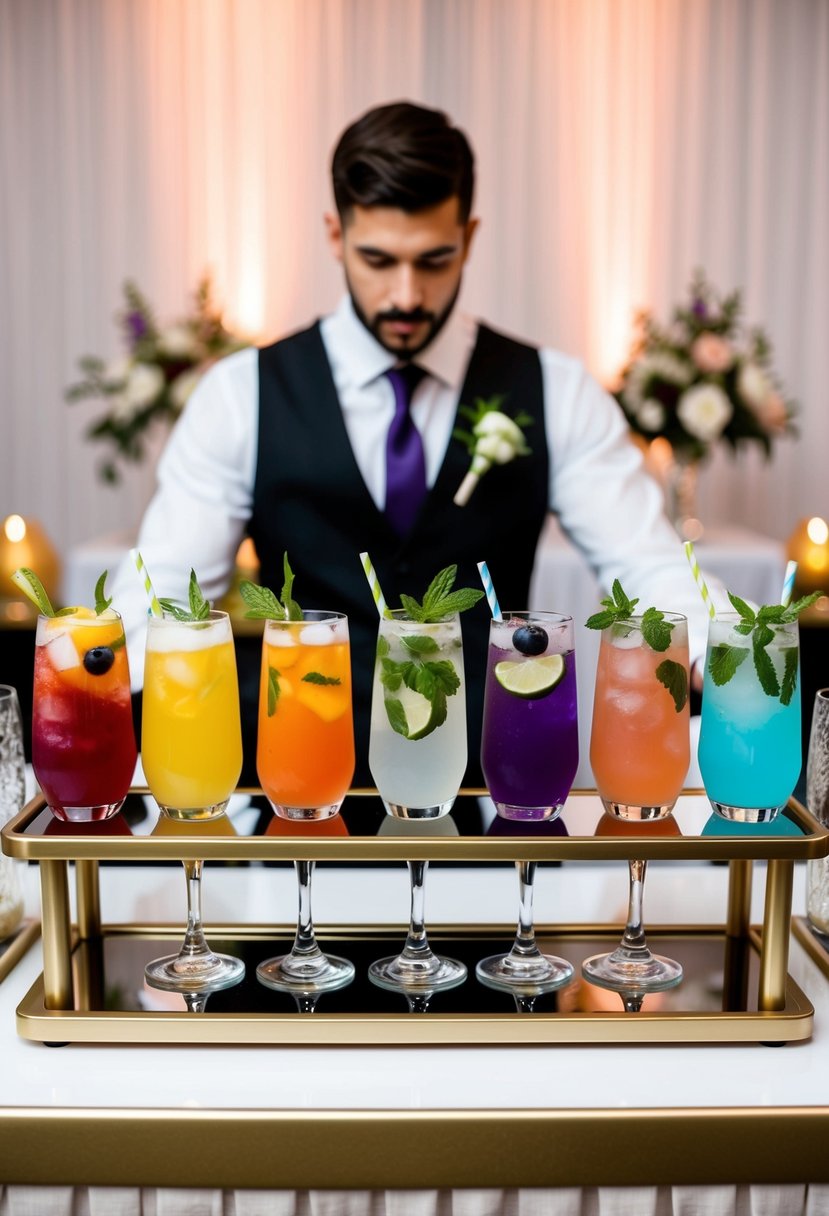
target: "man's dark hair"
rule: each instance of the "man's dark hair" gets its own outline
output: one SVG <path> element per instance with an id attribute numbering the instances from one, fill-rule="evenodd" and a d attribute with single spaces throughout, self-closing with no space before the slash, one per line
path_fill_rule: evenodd
<path id="1" fill-rule="evenodd" d="M 344 131 L 334 151 L 332 162 L 332 175 L 335 200 L 340 219 L 345 223 L 352 207 L 389 206 L 413 213 L 439 204 L 454 196 L 459 198 L 459 221 L 464 224 L 471 214 L 474 179 L 474 158 L 466 137 L 459 129 L 452 127 L 445 113 L 405 102 L 399 102 L 371 109 Z"/>

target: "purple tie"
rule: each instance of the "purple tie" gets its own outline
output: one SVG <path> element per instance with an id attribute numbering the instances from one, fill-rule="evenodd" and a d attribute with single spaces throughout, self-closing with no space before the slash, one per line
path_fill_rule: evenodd
<path id="1" fill-rule="evenodd" d="M 411 397 L 417 385 L 426 374 L 425 370 L 410 363 L 400 368 L 389 370 L 386 374 L 392 385 L 395 397 L 395 412 L 387 434 L 387 467 L 385 514 L 394 530 L 401 536 L 407 535 L 412 529 L 426 493 L 426 477 L 424 451 L 421 437 L 411 417 L 410 408 Z"/>

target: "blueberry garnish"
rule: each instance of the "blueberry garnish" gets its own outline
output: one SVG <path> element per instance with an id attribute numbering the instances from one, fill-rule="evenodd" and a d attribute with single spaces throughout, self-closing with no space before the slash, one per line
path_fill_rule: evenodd
<path id="1" fill-rule="evenodd" d="M 104 646 L 92 648 L 85 653 L 82 664 L 88 673 L 97 676 L 102 675 L 109 671 L 114 662 L 114 653 L 111 647 Z"/>
<path id="2" fill-rule="evenodd" d="M 513 635 L 513 646 L 519 653 L 529 656 L 537 656 L 543 654 L 548 644 L 548 633 L 538 625 L 528 624 L 517 628 Z"/>

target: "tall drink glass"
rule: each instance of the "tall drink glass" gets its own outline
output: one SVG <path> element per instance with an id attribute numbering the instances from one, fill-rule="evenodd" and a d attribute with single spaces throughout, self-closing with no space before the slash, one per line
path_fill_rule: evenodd
<path id="1" fill-rule="evenodd" d="M 598 790 L 607 813 L 629 821 L 662 819 L 671 813 L 685 780 L 690 760 L 688 692 L 689 672 L 687 621 L 681 614 L 663 613 L 664 624 L 670 627 L 670 640 L 663 649 L 654 649 L 644 637 L 642 616 L 616 622 L 602 631 L 594 701 L 590 758 Z M 642 906 L 647 863 L 643 860 L 629 861 L 629 902 L 627 922 L 620 945 L 610 954 L 592 957 L 583 963 L 583 974 L 591 982 L 614 991 L 644 993 L 672 988 L 682 980 L 682 968 L 676 961 L 652 954 L 646 942 Z"/>
<path id="2" fill-rule="evenodd" d="M 241 773 L 242 753 L 239 701 L 234 645 L 229 617 L 226 612 L 212 611 L 205 620 L 181 621 L 167 615 L 148 619 L 142 722 L 142 761 L 148 784 L 164 815 L 191 822 L 213 819 L 224 812 Z M 201 898 L 202 860 L 183 861 L 187 884 L 187 930 L 179 953 L 150 962 L 144 970 L 149 984 L 162 989 L 193 993 L 225 989 L 239 982 L 245 973 L 242 960 L 213 952 L 206 941 L 202 921 Z"/>
<path id="3" fill-rule="evenodd" d="M 370 770 L 389 814 L 402 819 L 430 820 L 450 812 L 466 768 L 467 750 L 461 622 L 457 613 L 433 624 L 411 621 L 403 610 L 396 610 L 380 620 L 373 685 L 369 753 Z M 382 987 L 398 991 L 438 990 L 456 986 L 466 979 L 466 967 L 458 961 L 432 953 L 425 927 L 425 879 L 428 861 L 408 861 L 411 890 L 411 915 L 406 943 L 400 955 L 379 960 L 368 969 L 371 980 Z"/>
<path id="4" fill-rule="evenodd" d="M 122 805 L 134 773 L 137 754 L 132 720 L 129 675 L 123 627 L 120 616 L 110 608 L 98 616 L 90 609 L 79 608 L 64 616 L 38 616 L 35 651 L 32 750 L 33 769 L 53 815 L 65 821 L 82 822 L 102 821 L 114 815 Z"/>
<path id="5" fill-rule="evenodd" d="M 698 757 L 704 786 L 715 813 L 728 820 L 749 823 L 770 822 L 781 812 L 796 785 L 802 762 L 801 714 L 799 680 L 799 638 L 797 622 L 768 625 L 773 635 L 759 659 L 762 680 L 758 666 L 754 635 L 737 632 L 742 618 L 737 613 L 721 613 L 709 622 Z"/>
<path id="6" fill-rule="evenodd" d="M 573 618 L 550 612 L 505 612 L 503 619 L 491 621 L 483 718 L 481 766 L 499 817 L 526 822 L 552 820 L 560 814 L 578 767 L 578 730 Z M 534 995 L 560 987 L 572 977 L 573 967 L 563 959 L 540 953 L 535 940 L 532 905 L 536 862 L 516 862 L 519 884 L 519 916 L 516 936 L 510 953 L 488 957 L 477 964 L 476 973 L 482 984 L 524 995 Z"/>
<path id="7" fill-rule="evenodd" d="M 263 638 L 256 772 L 277 817 L 309 825 L 336 816 L 353 778 L 355 760 L 348 619 L 342 613 L 304 610 L 301 620 L 267 620 Z M 308 995 L 339 988 L 352 981 L 355 968 L 349 960 L 323 954 L 316 940 L 311 909 L 312 860 L 296 861 L 299 901 L 297 931 L 291 952 L 265 961 L 256 968 L 258 981 L 273 989 Z"/>

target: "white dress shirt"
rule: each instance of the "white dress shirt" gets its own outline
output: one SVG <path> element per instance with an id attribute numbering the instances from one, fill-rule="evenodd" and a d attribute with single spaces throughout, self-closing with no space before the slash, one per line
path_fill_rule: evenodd
<path id="1" fill-rule="evenodd" d="M 628 426 L 619 407 L 577 360 L 549 349 L 540 350 L 544 398 L 544 423 L 550 458 L 549 505 L 569 537 L 584 554 L 604 588 L 619 578 L 629 596 L 639 596 L 641 609 L 650 605 L 688 615 L 692 659 L 704 654 L 707 618 L 677 535 L 664 515 L 660 489 L 643 470 L 641 454 L 630 441 Z M 205 595 L 213 600 L 226 590 L 253 501 L 258 435 L 258 351 L 251 347 L 221 360 L 199 383 L 169 439 L 158 466 L 158 487 L 141 525 L 138 543 L 158 595 L 186 599 L 190 567 L 195 569 Z M 384 375 L 396 362 L 359 321 L 347 296 L 335 312 L 321 322 L 321 332 L 357 465 L 377 506 L 385 504 L 385 437 L 394 411 L 394 389 Z M 411 403 L 412 417 L 423 438 L 428 485 L 434 485 L 452 434 L 459 397 L 477 332 L 477 323 L 456 308 L 432 344 L 418 355 L 416 362 L 431 374 L 418 385 Z M 123 615 L 128 638 L 133 689 L 142 687 L 146 598 L 131 561 L 123 562 L 113 586 L 114 605 Z M 714 602 L 727 603 L 721 587 L 711 584 Z M 567 613 L 567 604 L 554 603 L 547 607 Z"/>

